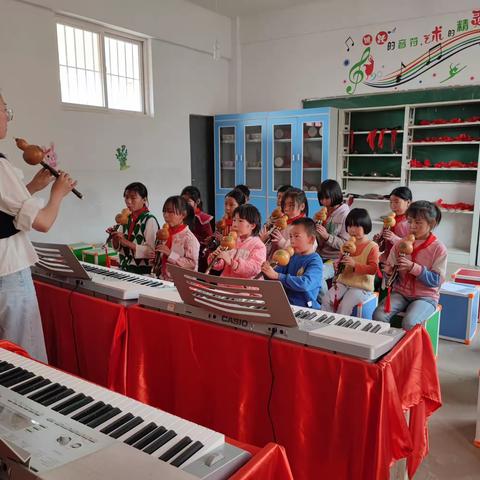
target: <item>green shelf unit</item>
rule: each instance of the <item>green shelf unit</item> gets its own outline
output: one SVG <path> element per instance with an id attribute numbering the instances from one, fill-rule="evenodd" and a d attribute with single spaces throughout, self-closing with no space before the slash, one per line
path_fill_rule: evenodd
<path id="1" fill-rule="evenodd" d="M 480 86 L 455 89 L 438 89 L 434 92 L 407 92 L 367 96 L 360 98 L 328 99 L 303 103 L 306 108 L 321 105 L 337 106 L 344 109 L 339 111 L 339 152 L 337 166 L 337 178 L 345 193 L 387 195 L 396 187 L 401 185 L 410 186 L 416 200 L 424 199 L 435 202 L 441 199 L 445 203 L 465 202 L 474 205 L 474 212 L 452 211 L 447 210 L 437 231 L 449 249 L 449 261 L 456 263 L 479 265 L 478 254 L 480 182 L 477 167 L 472 166 L 467 169 L 428 168 L 414 169 L 409 162 L 413 159 L 423 162 L 428 159 L 433 165 L 443 162 L 459 161 L 467 164 L 480 163 L 480 121 L 456 123 L 455 119 L 467 120 L 480 115 Z M 376 147 L 373 153 L 367 142 L 367 135 L 372 129 L 383 129 L 398 128 L 397 141 L 392 153 L 389 131 L 385 133 L 383 149 Z M 388 204 L 369 202 L 368 207 L 372 218 L 378 218 L 388 211 Z M 439 118 L 455 122 L 427 125 L 419 125 L 423 121 L 433 121 Z M 468 135 L 474 139 L 472 143 L 455 141 L 458 135 Z M 354 200 L 354 206 L 365 207 L 365 201 L 361 198 Z M 439 142 L 420 142 L 429 137 L 439 138 Z M 450 137 L 455 140 L 449 143 L 440 137 Z M 353 136 L 354 142 L 352 149 L 351 142 Z"/>

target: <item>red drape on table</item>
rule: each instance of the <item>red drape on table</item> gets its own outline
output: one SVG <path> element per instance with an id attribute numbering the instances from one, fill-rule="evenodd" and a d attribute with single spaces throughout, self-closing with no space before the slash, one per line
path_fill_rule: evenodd
<path id="1" fill-rule="evenodd" d="M 82 377 L 101 386 L 108 386 L 109 373 L 123 366 L 123 352 L 118 352 L 115 334 L 120 325 L 125 324 L 125 307 L 105 300 L 54 286 L 46 283 L 35 281 L 35 285 L 41 314 L 49 364 L 65 371 Z"/>
<path id="2" fill-rule="evenodd" d="M 126 386 L 124 372 L 127 334 L 126 310 L 123 306 L 40 282 L 35 282 L 43 324 L 50 364 L 74 374 L 78 374 L 75 357 L 78 356 L 81 377 L 106 387 L 108 383 L 116 384 L 117 390 L 123 392 Z M 269 442 L 264 448 L 259 448 L 227 438 L 227 442 L 249 451 L 253 455 L 252 459 L 232 476 L 232 480 L 294 480 L 284 449 L 278 445 Z M 0 346 L 19 354 L 28 355 L 23 349 L 9 342 L 3 341 Z M 72 329 L 72 312 L 74 329 Z"/>
<path id="3" fill-rule="evenodd" d="M 16 354 L 29 358 L 31 358 L 28 352 L 18 345 L 9 341 L 5 340 L 0 340 L 0 348 L 4 349 Z"/>
<path id="4" fill-rule="evenodd" d="M 441 405 L 439 385 L 434 355 L 428 335 L 421 326 L 409 332 L 398 347 L 378 363 L 373 364 L 323 351 L 277 340 L 272 340 L 272 360 L 275 377 L 271 408 L 277 442 L 285 447 L 296 480 L 322 478 L 374 480 L 388 478 L 390 464 L 400 458 L 409 457 L 409 469 L 412 474 L 427 450 L 426 422 L 429 415 Z M 273 440 L 272 428 L 267 415 L 267 406 L 271 379 L 268 350 L 268 338 L 216 325 L 132 306 L 127 312 L 126 394 L 145 402 L 227 434 L 244 442 L 263 445 Z M 406 421 L 404 411 L 411 407 L 410 428 Z"/>
<path id="5" fill-rule="evenodd" d="M 226 442 L 248 451 L 253 455 L 252 459 L 235 473 L 229 480 L 293 480 L 293 476 L 288 461 L 286 453 L 284 448 L 274 443 L 269 443 L 262 449 L 243 443 L 234 440 L 230 438 L 226 438 Z"/>

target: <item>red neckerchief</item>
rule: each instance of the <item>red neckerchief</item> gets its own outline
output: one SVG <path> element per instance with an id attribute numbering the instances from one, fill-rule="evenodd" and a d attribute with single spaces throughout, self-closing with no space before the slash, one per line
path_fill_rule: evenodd
<path id="1" fill-rule="evenodd" d="M 195 207 L 195 210 L 194 208 L 195 215 L 199 215 L 202 211 L 199 207 Z"/>
<path id="2" fill-rule="evenodd" d="M 233 224 L 233 218 L 226 218 L 225 221 L 225 227 L 223 230 L 223 234 L 224 236 L 229 234 L 231 230 L 231 228 Z"/>
<path id="3" fill-rule="evenodd" d="M 293 223 L 292 222 L 300 218 L 304 218 L 305 217 L 305 213 L 301 213 L 301 214 L 296 216 L 292 218 L 290 218 L 287 220 L 287 224 L 289 225 Z"/>
<path id="4" fill-rule="evenodd" d="M 129 225 L 127 238 L 129 241 L 133 241 L 132 240 L 131 236 L 140 216 L 144 213 L 149 211 L 148 207 L 144 206 L 139 210 L 138 211 L 131 214 L 131 218 L 130 225 Z"/>
<path id="5" fill-rule="evenodd" d="M 173 240 L 173 236 L 187 228 L 187 224 L 180 224 L 174 227 L 169 226 L 169 236 L 167 240 L 166 245 L 169 249 L 172 247 Z"/>
<path id="6" fill-rule="evenodd" d="M 426 240 L 422 243 L 415 247 L 414 248 L 411 255 L 411 260 L 414 264 L 416 259 L 418 253 L 422 250 L 423 250 L 427 248 L 433 243 L 437 240 L 436 236 L 431 233 L 430 233 Z M 415 294 L 415 283 L 416 277 L 408 272 L 407 276 L 410 280 L 412 287 L 412 292 L 414 296 Z"/>
<path id="7" fill-rule="evenodd" d="M 173 242 L 173 238 L 176 234 L 181 232 L 187 228 L 187 224 L 180 224 L 174 227 L 169 226 L 169 236 L 165 244 L 169 249 L 171 249 Z M 163 254 L 162 268 L 164 275 L 165 273 L 168 256 L 165 254 Z"/>
<path id="8" fill-rule="evenodd" d="M 406 214 L 402 214 L 400 215 L 396 215 L 395 217 L 396 223 L 394 227 L 392 229 L 395 234 L 396 234 L 396 229 L 397 225 L 404 221 L 406 218 Z"/>

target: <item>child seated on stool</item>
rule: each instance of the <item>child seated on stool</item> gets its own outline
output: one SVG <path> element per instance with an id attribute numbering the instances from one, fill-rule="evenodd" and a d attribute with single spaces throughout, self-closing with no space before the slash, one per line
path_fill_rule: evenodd
<path id="1" fill-rule="evenodd" d="M 316 246 L 316 235 L 315 224 L 312 219 L 303 217 L 297 219 L 292 222 L 290 232 L 290 245 L 295 252 L 287 266 L 278 266 L 273 269 L 269 262 L 262 263 L 262 271 L 266 278 L 273 280 L 279 280 L 283 285 L 290 303 L 294 305 L 319 309 L 320 305 L 317 298 L 321 288 L 323 277 L 323 263 L 321 257 L 315 252 Z"/>
<path id="2" fill-rule="evenodd" d="M 374 290 L 374 278 L 378 267 L 379 251 L 376 243 L 368 239 L 367 235 L 371 232 L 372 224 L 369 214 L 365 209 L 355 208 L 350 211 L 345 220 L 345 224 L 349 235 L 355 239 L 355 253 L 348 255 L 342 255 L 336 263 L 336 269 L 341 263 L 345 266 L 343 272 L 334 280 L 334 284 L 322 299 L 322 309 L 326 311 L 335 312 L 345 315 L 351 315 L 354 307 L 368 299 Z"/>
<path id="3" fill-rule="evenodd" d="M 408 330 L 423 322 L 436 310 L 439 298 L 439 290 L 445 279 L 447 260 L 447 249 L 435 236 L 431 231 L 441 222 L 441 213 L 437 205 L 427 201 L 416 201 L 411 204 L 406 212 L 411 233 L 415 236 L 412 255 L 403 255 L 399 253 L 400 243 L 395 244 L 391 251 L 385 266 L 385 273 L 388 275 L 393 273 L 394 268 L 398 268 L 398 279 L 393 285 L 390 299 L 390 308 L 388 308 L 388 296 L 378 306 L 374 312 L 373 319 L 378 321 L 389 322 L 398 312 L 405 312 L 402 322 L 403 329 Z"/>
<path id="4" fill-rule="evenodd" d="M 226 251 L 222 251 L 216 255 L 213 252 L 209 257 L 209 264 L 213 263 L 213 270 L 222 270 L 221 277 L 245 278 L 252 279 L 260 272 L 261 265 L 266 260 L 266 248 L 264 244 L 258 236 L 261 223 L 261 217 L 259 211 L 254 205 L 249 204 L 245 204 L 236 208 L 233 214 L 233 218 L 232 231 L 237 233 L 236 245 L 234 249 Z"/>

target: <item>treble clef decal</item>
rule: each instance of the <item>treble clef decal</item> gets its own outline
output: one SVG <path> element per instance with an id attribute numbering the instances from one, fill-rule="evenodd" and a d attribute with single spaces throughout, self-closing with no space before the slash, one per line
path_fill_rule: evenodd
<path id="1" fill-rule="evenodd" d="M 348 95 L 354 94 L 358 84 L 362 82 L 365 78 L 365 74 L 362 68 L 370 57 L 370 49 L 368 46 L 364 51 L 359 61 L 353 65 L 349 72 L 349 79 L 352 85 L 347 86 L 346 91 Z"/>

